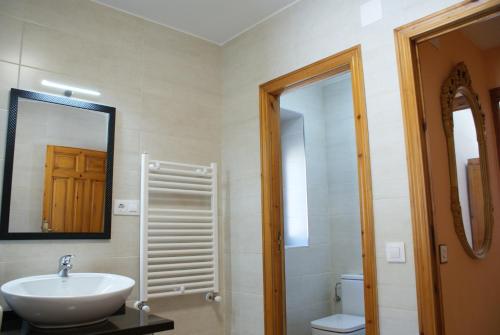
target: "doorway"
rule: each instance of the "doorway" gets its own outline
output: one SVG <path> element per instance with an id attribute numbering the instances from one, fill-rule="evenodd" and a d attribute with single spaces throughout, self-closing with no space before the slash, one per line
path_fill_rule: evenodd
<path id="1" fill-rule="evenodd" d="M 287 335 L 287 324 L 295 328 L 293 322 L 287 322 L 287 316 L 296 319 L 287 312 L 287 299 L 290 307 L 292 296 L 287 294 L 286 288 L 290 286 L 293 274 L 286 271 L 285 262 L 291 267 L 293 254 L 313 252 L 321 253 L 321 248 L 329 248 L 330 241 L 323 239 L 324 244 L 316 244 L 319 230 L 310 225 L 321 216 L 313 214 L 323 213 L 324 224 L 329 225 L 336 213 L 325 202 L 327 209 L 317 205 L 322 195 L 330 200 L 329 186 L 348 188 L 352 196 L 351 203 L 356 211 L 347 223 L 353 231 L 353 260 L 348 260 L 354 267 L 338 269 L 327 278 L 323 277 L 325 292 L 331 291 L 331 296 L 325 295 L 325 303 L 318 314 L 303 320 L 299 326 L 305 331 L 311 332 L 311 321 L 317 317 L 334 315 L 342 310 L 341 303 L 335 302 L 336 296 L 341 297 L 339 282 L 351 280 L 346 286 L 345 291 L 350 289 L 349 283 L 361 283 L 361 302 L 364 306 L 364 313 L 365 332 L 369 335 L 378 335 L 378 322 L 376 272 L 368 133 L 360 47 L 356 46 L 264 84 L 260 88 L 263 236 L 265 335 Z M 350 125 L 352 131 L 336 132 L 337 140 L 351 139 L 352 151 L 345 151 L 345 162 L 351 162 L 352 166 L 347 168 L 351 179 L 341 186 L 332 179 L 328 180 L 328 148 L 335 149 L 323 141 L 324 153 L 319 153 L 320 145 L 314 144 L 322 130 L 324 139 L 329 128 L 327 119 L 339 115 L 321 112 L 318 107 L 314 116 L 309 107 L 308 112 L 295 103 L 302 92 L 317 94 L 333 87 L 348 93 L 343 95 L 348 110 L 350 102 L 350 115 L 344 114 L 344 124 Z M 319 181 L 320 187 L 311 187 L 310 183 L 312 175 Z M 294 188 L 296 192 L 286 193 L 286 188 Z M 309 128 L 317 131 L 307 134 Z M 306 265 L 298 263 L 296 269 Z M 333 229 L 324 225 L 322 229 Z M 318 178 L 323 173 L 324 179 Z M 335 157 L 329 160 L 339 160 Z M 326 259 L 325 266 L 329 265 Z"/>
<path id="2" fill-rule="evenodd" d="M 495 87 L 494 68 L 498 65 L 487 65 L 489 58 L 498 62 L 500 58 L 494 49 L 500 46 L 499 25 L 500 1 L 466 1 L 397 29 L 396 34 L 410 186 L 420 332 L 426 335 L 454 335 L 471 334 L 494 335 L 500 333 L 500 323 L 497 316 L 500 297 L 496 284 L 500 279 L 498 268 L 500 234 L 494 227 L 500 218 L 497 211 L 490 210 L 500 201 L 497 144 L 498 119 L 491 104 L 488 90 Z"/>

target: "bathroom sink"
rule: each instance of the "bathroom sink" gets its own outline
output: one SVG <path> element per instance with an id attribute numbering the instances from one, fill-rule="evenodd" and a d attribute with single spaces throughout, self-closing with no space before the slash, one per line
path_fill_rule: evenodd
<path id="1" fill-rule="evenodd" d="M 20 316 L 36 326 L 44 328 L 78 326 L 102 321 L 117 311 L 125 302 L 135 284 L 134 280 L 124 276 L 111 274 L 97 273 L 72 273 L 67 277 L 61 277 L 57 275 L 46 275 L 21 278 L 4 284 L 1 288 L 4 298 L 11 308 Z"/>

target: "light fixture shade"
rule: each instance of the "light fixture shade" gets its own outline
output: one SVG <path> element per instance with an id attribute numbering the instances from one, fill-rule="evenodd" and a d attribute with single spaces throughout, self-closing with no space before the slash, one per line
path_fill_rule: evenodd
<path id="1" fill-rule="evenodd" d="M 101 94 L 100 92 L 88 89 L 76 87 L 59 83 L 47 80 L 42 80 L 41 84 L 48 87 L 56 88 L 61 89 L 65 91 L 70 91 L 93 96 L 100 96 Z"/>

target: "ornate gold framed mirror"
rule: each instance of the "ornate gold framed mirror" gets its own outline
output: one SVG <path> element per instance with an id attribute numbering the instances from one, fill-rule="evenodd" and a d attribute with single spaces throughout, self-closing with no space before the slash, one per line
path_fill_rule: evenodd
<path id="1" fill-rule="evenodd" d="M 474 258 L 484 258 L 489 250 L 491 243 L 493 221 L 488 168 L 488 160 L 486 146 L 485 117 L 482 111 L 478 96 L 474 91 L 471 84 L 471 78 L 465 63 L 460 63 L 452 71 L 442 86 L 441 97 L 442 118 L 447 144 L 449 164 L 451 206 L 456 233 L 467 254 Z"/>

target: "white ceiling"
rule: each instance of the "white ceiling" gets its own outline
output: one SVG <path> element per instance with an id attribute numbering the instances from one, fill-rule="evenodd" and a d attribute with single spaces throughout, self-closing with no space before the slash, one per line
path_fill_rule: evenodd
<path id="1" fill-rule="evenodd" d="M 300 0 L 94 0 L 99 3 L 166 26 L 201 38 L 220 45 L 225 43 L 273 15 Z"/>

